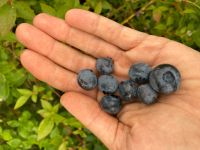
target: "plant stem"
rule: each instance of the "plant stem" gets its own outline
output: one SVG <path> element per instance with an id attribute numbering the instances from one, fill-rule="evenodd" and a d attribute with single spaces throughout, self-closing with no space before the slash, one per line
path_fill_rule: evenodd
<path id="1" fill-rule="evenodd" d="M 200 6 L 193 2 L 188 0 L 183 0 L 183 1 L 192 5 L 196 7 L 200 10 Z"/>
<path id="2" fill-rule="evenodd" d="M 146 5 L 145 5 L 138 11 L 139 13 L 142 12 L 152 4 L 156 1 L 154 0 L 149 1 Z M 126 19 L 122 22 L 120 23 L 123 25 L 129 22 L 135 15 L 135 13 L 131 15 Z"/>

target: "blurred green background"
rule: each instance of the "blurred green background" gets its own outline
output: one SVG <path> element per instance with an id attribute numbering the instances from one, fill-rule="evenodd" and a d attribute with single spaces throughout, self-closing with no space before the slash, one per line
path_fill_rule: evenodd
<path id="1" fill-rule="evenodd" d="M 102 150 L 106 149 L 97 138 L 63 108 L 59 105 L 59 99 L 62 93 L 37 80 L 22 67 L 19 60 L 19 55 L 25 47 L 16 41 L 15 30 L 17 25 L 24 22 L 31 23 L 34 16 L 39 13 L 44 12 L 64 19 L 65 12 L 72 8 L 79 8 L 92 11 L 103 15 L 129 27 L 152 34 L 169 38 L 183 43 L 197 50 L 200 50 L 200 0 L 142 0 L 0 0 L 0 150 L 36 150 L 40 149 L 47 150 Z"/>

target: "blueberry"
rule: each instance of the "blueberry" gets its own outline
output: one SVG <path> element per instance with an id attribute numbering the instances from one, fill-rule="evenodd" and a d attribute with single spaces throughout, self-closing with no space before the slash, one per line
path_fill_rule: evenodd
<path id="1" fill-rule="evenodd" d="M 88 69 L 83 69 L 85 70 L 81 70 L 79 73 L 77 78 L 78 82 L 78 83 L 80 86 L 81 87 L 86 90 L 90 90 L 94 89 L 97 85 L 97 78 L 93 71 Z"/>
<path id="2" fill-rule="evenodd" d="M 134 100 L 132 99 L 137 97 L 137 92 L 138 84 L 137 84 L 130 80 L 125 80 L 127 81 L 123 81 L 120 83 L 118 88 L 120 96 L 126 101 L 132 101 Z"/>
<path id="3" fill-rule="evenodd" d="M 119 97 L 112 95 L 107 95 L 103 97 L 100 102 L 100 106 L 102 109 L 103 110 L 108 113 L 112 115 L 116 115 L 121 109 L 121 101 Z"/>
<path id="4" fill-rule="evenodd" d="M 156 102 L 158 97 L 158 94 L 153 90 L 149 84 L 142 84 L 144 85 L 140 85 L 138 88 L 137 93 L 138 97 L 143 103 L 148 104 L 152 104 Z"/>
<path id="5" fill-rule="evenodd" d="M 98 58 L 96 62 L 96 68 L 99 73 L 104 74 L 111 74 L 113 71 L 113 62 L 112 58 Z"/>
<path id="6" fill-rule="evenodd" d="M 115 93 L 116 89 L 117 91 L 118 86 L 118 82 L 115 77 L 114 77 L 111 75 L 101 75 L 98 80 L 98 86 L 99 90 L 103 92 L 105 94 L 111 94 Z"/>
<path id="7" fill-rule="evenodd" d="M 129 75 L 130 79 L 134 82 L 139 84 L 143 84 L 148 82 L 149 73 L 150 73 L 152 69 L 151 68 L 148 64 L 142 63 L 136 63 L 138 64 L 134 64 L 130 67 L 128 75 Z"/>
<path id="8" fill-rule="evenodd" d="M 153 89 L 159 93 L 165 94 L 169 94 L 176 91 L 179 88 L 180 84 L 181 76 L 179 71 L 174 66 L 167 64 L 163 64 L 158 66 L 150 73 L 149 80 L 150 84 Z"/>

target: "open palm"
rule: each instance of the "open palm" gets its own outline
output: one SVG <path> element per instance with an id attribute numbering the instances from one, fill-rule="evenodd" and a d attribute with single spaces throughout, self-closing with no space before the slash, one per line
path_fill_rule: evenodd
<path id="1" fill-rule="evenodd" d="M 149 35 L 120 25 L 106 18 L 87 11 L 76 9 L 67 12 L 65 21 L 45 14 L 40 14 L 34 18 L 33 25 L 25 24 L 21 24 L 17 29 L 16 34 L 18 38 L 28 49 L 24 51 L 21 57 L 21 62 L 34 76 L 43 81 L 58 89 L 66 92 L 61 99 L 63 106 L 85 125 L 89 129 L 110 149 L 115 150 L 169 150 L 176 149 L 180 150 L 189 149 L 198 149 L 200 142 L 200 91 L 200 54 L 192 49 L 179 43 L 170 40 L 165 38 Z M 77 74 L 81 69 L 88 68 L 95 70 L 95 59 L 99 57 L 109 57 L 113 58 L 115 65 L 114 75 L 121 79 L 126 79 L 129 67 L 134 63 L 139 62 L 145 62 L 153 66 L 160 64 L 167 63 L 174 65 L 180 70 L 182 77 L 181 89 L 169 96 L 161 96 L 158 103 L 149 106 L 139 103 L 133 103 L 128 105 L 123 108 L 116 118 L 110 116 L 102 111 L 97 102 L 103 95 L 96 90 L 88 92 L 81 89 L 78 85 L 76 79 Z"/>

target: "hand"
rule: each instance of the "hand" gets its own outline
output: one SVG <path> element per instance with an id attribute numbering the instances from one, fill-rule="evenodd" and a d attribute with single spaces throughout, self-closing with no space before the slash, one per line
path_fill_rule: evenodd
<path id="1" fill-rule="evenodd" d="M 150 35 L 122 26 L 106 18 L 87 11 L 74 9 L 67 12 L 65 21 L 45 14 L 40 14 L 34 18 L 33 25 L 25 24 L 19 25 L 16 32 L 17 37 L 28 49 L 23 52 L 21 56 L 21 61 L 24 67 L 32 73 L 36 77 L 54 87 L 65 92 L 61 99 L 62 105 L 78 119 L 100 139 L 109 149 L 116 150 L 189 150 L 198 149 L 200 145 L 200 100 L 200 54 L 194 50 L 177 42 L 164 38 Z M 89 92 L 81 89 L 78 85 L 76 79 L 77 74 L 81 69 L 90 68 L 95 70 L 95 59 L 99 57 L 108 57 L 114 58 L 115 64 L 114 74 L 121 79 L 127 78 L 128 69 L 133 63 L 142 61 L 154 66 L 159 64 L 168 63 L 174 65 L 180 70 L 182 77 L 181 88 L 174 94 L 166 96 L 161 96 L 158 103 L 149 106 L 139 103 L 135 103 L 127 105 L 122 109 L 117 118 L 112 117 L 101 110 L 98 103 L 102 94 L 95 90 Z"/>

